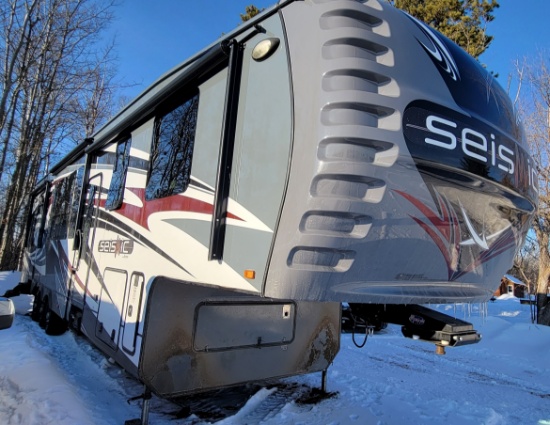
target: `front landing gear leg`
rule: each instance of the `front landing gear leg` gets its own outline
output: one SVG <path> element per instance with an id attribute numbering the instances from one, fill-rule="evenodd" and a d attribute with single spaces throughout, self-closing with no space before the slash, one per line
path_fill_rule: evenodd
<path id="1" fill-rule="evenodd" d="M 148 419 L 149 417 L 149 404 L 151 397 L 151 392 L 147 389 L 146 389 L 143 396 L 142 412 L 141 417 L 141 425 L 148 425 L 149 423 Z"/>
<path id="2" fill-rule="evenodd" d="M 141 419 L 134 419 L 125 421 L 124 425 L 149 425 L 149 403 L 152 396 L 150 391 L 146 386 L 143 395 L 141 395 L 128 400 L 128 402 L 136 400 L 141 399 L 143 400 L 142 405 Z"/>

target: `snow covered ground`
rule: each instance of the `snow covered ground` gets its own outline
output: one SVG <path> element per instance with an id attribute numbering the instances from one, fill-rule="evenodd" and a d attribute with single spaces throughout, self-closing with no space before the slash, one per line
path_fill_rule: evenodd
<path id="1" fill-rule="evenodd" d="M 355 348 L 350 334 L 342 335 L 341 350 L 328 373 L 328 389 L 334 396 L 314 404 L 299 404 L 291 393 L 320 385 L 320 374 L 291 378 L 283 381 L 284 387 L 260 387 L 255 389 L 232 414 L 216 422 L 220 424 L 380 424 L 489 424 L 550 424 L 550 328 L 533 325 L 529 319 L 529 305 L 522 305 L 516 298 L 502 298 L 488 304 L 488 315 L 482 314 L 484 306 L 437 306 L 444 312 L 472 322 L 483 337 L 480 343 L 464 347 L 448 348 L 445 356 L 436 355 L 433 344 L 403 338 L 398 327 L 391 326 L 371 337 L 363 349 Z M 141 386 L 79 336 L 71 332 L 59 337 L 48 337 L 25 313 L 30 307 L 31 297 L 24 296 L 14 299 L 18 313 L 11 329 L 0 331 L 0 425 L 86 424 L 95 425 L 122 425 L 125 420 L 140 417 L 140 401 L 127 401 L 141 392 Z M 150 420 L 151 425 L 205 424 L 214 422 L 212 418 L 205 420 L 196 415 L 179 418 L 174 414 L 182 408 L 163 400 L 153 399 Z M 18 273 L 0 273 L 0 295 L 17 283 Z M 208 402 L 217 403 L 216 397 L 211 397 Z"/>

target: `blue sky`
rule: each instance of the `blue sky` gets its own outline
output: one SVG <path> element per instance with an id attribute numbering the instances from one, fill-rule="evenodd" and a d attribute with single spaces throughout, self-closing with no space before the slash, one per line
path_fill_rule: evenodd
<path id="1" fill-rule="evenodd" d="M 223 33 L 227 33 L 240 23 L 239 13 L 244 13 L 246 5 L 253 4 L 260 8 L 264 8 L 274 4 L 275 0 L 123 0 L 116 11 L 117 17 L 113 26 L 117 34 L 117 45 L 116 49 L 119 61 L 119 74 L 121 82 L 137 84 L 133 87 L 126 89 L 124 93 L 130 97 L 136 96 L 162 74 L 214 41 Z M 488 33 L 495 37 L 492 45 L 480 58 L 481 62 L 487 65 L 488 69 L 500 75 L 498 79 L 501 85 L 506 87 L 508 77 L 513 71 L 513 61 L 518 58 L 532 57 L 543 51 L 550 56 L 550 0 L 500 0 L 500 8 L 495 11 L 495 19 L 488 27 Z"/>
<path id="2" fill-rule="evenodd" d="M 496 19 L 488 25 L 487 33 L 494 36 L 493 43 L 480 58 L 481 62 L 487 65 L 488 69 L 499 74 L 498 80 L 504 88 L 507 84 L 508 76 L 514 72 L 513 62 L 517 59 L 530 58 L 534 59 L 540 54 L 544 54 L 547 59 L 550 54 L 550 0 L 499 0 L 500 6 L 494 13 Z"/>
<path id="3" fill-rule="evenodd" d="M 122 0 L 116 11 L 116 19 L 113 24 L 116 34 L 116 49 L 120 80 L 124 83 L 136 83 L 134 87 L 125 90 L 125 94 L 133 98 L 170 69 L 204 48 L 222 35 L 234 29 L 241 22 L 239 14 L 244 13 L 247 5 L 253 4 L 261 9 L 275 4 L 275 0 Z"/>

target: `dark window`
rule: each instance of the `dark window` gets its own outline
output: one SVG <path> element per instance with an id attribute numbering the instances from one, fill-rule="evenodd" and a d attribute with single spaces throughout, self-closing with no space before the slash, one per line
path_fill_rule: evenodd
<path id="1" fill-rule="evenodd" d="M 146 200 L 165 197 L 184 192 L 189 184 L 191 172 L 191 165 L 197 119 L 198 101 L 198 94 L 197 94 L 170 112 L 158 119 L 156 123 L 155 135 L 151 150 L 149 179 L 146 189 Z"/>
<path id="2" fill-rule="evenodd" d="M 105 208 L 108 210 L 116 209 L 121 207 L 123 199 L 126 177 L 129 163 L 131 139 L 128 139 L 118 144 L 116 152 L 116 158 L 112 177 L 106 201 Z"/>
<path id="3" fill-rule="evenodd" d="M 49 215 L 49 238 L 55 240 L 73 238 L 77 219 L 80 194 L 83 182 L 84 167 L 82 166 L 62 179 L 54 183 L 52 189 L 52 202 Z"/>
<path id="4" fill-rule="evenodd" d="M 55 183 L 53 189 L 53 198 L 50 222 L 50 238 L 54 240 L 66 239 L 68 235 L 69 224 L 71 213 L 71 196 L 75 183 L 76 173 L 72 172 L 70 175 Z"/>
<path id="5" fill-rule="evenodd" d="M 81 253 L 85 253 L 88 248 L 87 242 L 89 238 L 94 218 L 95 199 L 97 192 L 97 186 L 92 184 L 88 186 L 85 201 L 84 212 L 82 228 L 82 239 L 84 242 Z"/>
<path id="6" fill-rule="evenodd" d="M 100 151 L 95 154 L 94 163 L 94 164 L 99 165 L 113 165 L 115 162 L 115 157 L 116 155 L 110 152 L 104 151 Z"/>
<path id="7" fill-rule="evenodd" d="M 70 206 L 67 235 L 68 238 L 74 238 L 74 235 L 77 221 L 79 204 L 80 197 L 83 183 L 84 171 L 84 163 L 80 162 L 81 166 L 76 170 L 75 174 L 75 178 L 72 180 L 70 189 L 71 193 Z"/>
<path id="8" fill-rule="evenodd" d="M 40 248 L 42 245 L 43 223 L 43 211 L 44 195 L 39 195 L 34 201 L 33 206 L 33 210 L 31 215 L 31 219 L 28 236 L 27 245 L 31 251 L 36 248 Z"/>

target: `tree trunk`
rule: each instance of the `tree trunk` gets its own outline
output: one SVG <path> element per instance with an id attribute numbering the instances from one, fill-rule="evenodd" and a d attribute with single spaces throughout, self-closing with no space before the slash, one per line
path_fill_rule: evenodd
<path id="1" fill-rule="evenodd" d="M 537 323 L 546 326 L 550 326 L 550 305 L 548 301 L 548 296 L 546 293 L 542 294 L 543 293 L 537 293 L 536 299 L 537 307 Z"/>
<path id="2" fill-rule="evenodd" d="M 17 266 L 19 255 L 17 247 L 18 231 L 17 227 L 18 223 L 18 217 L 20 213 L 20 208 L 27 194 L 25 190 L 25 179 L 27 178 L 28 164 L 28 160 L 20 159 L 17 164 L 11 185 L 9 186 L 6 197 L 6 207 L 2 216 L 2 221 L 0 225 L 0 269 L 3 270 L 15 269 Z"/>
<path id="3" fill-rule="evenodd" d="M 550 326 L 550 306 L 548 292 L 548 285 L 550 274 L 550 268 L 547 266 L 544 270 L 539 268 L 539 279 L 537 287 L 536 299 L 537 313 L 537 323 L 543 325 Z"/>

